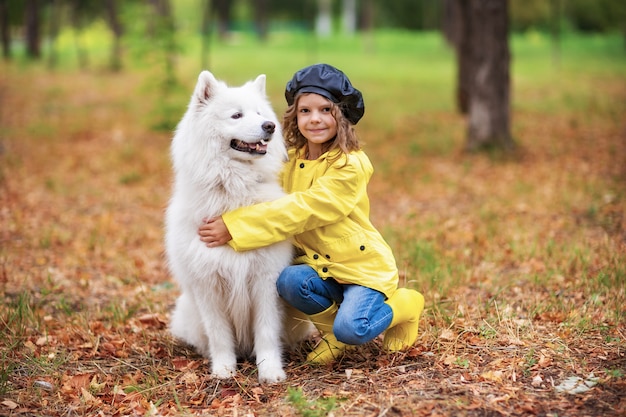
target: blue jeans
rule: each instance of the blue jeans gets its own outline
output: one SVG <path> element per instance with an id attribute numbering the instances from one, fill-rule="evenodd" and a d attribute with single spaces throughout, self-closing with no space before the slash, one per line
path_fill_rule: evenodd
<path id="1" fill-rule="evenodd" d="M 320 313 L 336 303 L 339 307 L 333 326 L 333 333 L 340 342 L 351 345 L 359 345 L 370 341 L 387 329 L 391 322 L 393 315 L 391 308 L 385 302 L 385 295 L 379 291 L 359 285 L 351 284 L 340 284 L 331 278 L 324 280 L 310 266 L 302 264 L 289 266 L 283 270 L 277 281 L 277 289 L 280 296 L 295 308 L 308 315 Z"/>

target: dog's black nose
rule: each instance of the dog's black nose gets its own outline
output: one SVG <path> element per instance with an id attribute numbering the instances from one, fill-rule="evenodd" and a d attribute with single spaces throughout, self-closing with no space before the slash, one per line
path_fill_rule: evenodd
<path id="1" fill-rule="evenodd" d="M 267 121 L 262 124 L 262 128 L 265 132 L 269 134 L 273 134 L 275 130 L 275 123 L 274 123 L 270 121 Z"/>

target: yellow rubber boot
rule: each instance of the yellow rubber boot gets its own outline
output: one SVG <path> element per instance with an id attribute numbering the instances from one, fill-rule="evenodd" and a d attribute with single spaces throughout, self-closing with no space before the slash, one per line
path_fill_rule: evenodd
<path id="1" fill-rule="evenodd" d="M 424 298 L 422 294 L 414 290 L 406 288 L 399 288 L 386 302 L 391 308 L 393 312 L 393 316 L 392 321 L 384 336 L 383 344 L 383 348 L 388 351 L 395 352 L 405 350 L 412 346 L 417 341 L 419 320 L 424 308 Z"/>
<path id="2" fill-rule="evenodd" d="M 311 321 L 321 333 L 322 338 L 318 345 L 307 356 L 307 362 L 318 365 L 328 364 L 341 357 L 346 349 L 347 345 L 337 340 L 333 333 L 333 325 L 336 314 L 338 310 L 338 306 L 334 303 L 329 308 L 319 313 L 308 316 Z"/>

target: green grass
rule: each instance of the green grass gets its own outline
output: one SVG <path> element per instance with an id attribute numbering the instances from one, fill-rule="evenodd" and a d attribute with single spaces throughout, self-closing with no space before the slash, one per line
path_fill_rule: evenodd
<path id="1" fill-rule="evenodd" d="M 41 324 L 41 320 L 35 311 L 31 295 L 27 292 L 21 293 L 7 305 L 0 309 L 0 342 L 3 347 L 0 357 L 0 394 L 4 394 L 11 390 L 10 379 L 14 373 L 19 368 L 32 368 L 34 358 L 28 357 L 28 353 L 21 353 L 26 351 L 24 344 L 31 332 L 38 329 Z M 37 366 L 45 366 L 45 363 Z"/>
<path id="2" fill-rule="evenodd" d="M 337 399 L 333 397 L 327 398 L 319 398 L 315 400 L 309 400 L 303 392 L 301 388 L 295 388 L 289 387 L 287 390 L 288 395 L 287 400 L 297 411 L 299 416 L 306 417 L 321 417 L 329 415 L 337 406 Z"/>

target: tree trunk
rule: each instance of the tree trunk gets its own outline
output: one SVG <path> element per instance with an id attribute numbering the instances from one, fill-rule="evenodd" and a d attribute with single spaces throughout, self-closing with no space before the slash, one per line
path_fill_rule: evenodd
<path id="1" fill-rule="evenodd" d="M 467 1 L 463 0 L 446 0 L 444 4 L 444 8 L 443 31 L 446 39 L 454 49 L 456 57 L 456 94 L 455 92 L 457 111 L 462 114 L 467 114 L 469 111 L 469 99 L 471 79 L 472 79 L 470 32 L 471 28 L 471 23 L 469 15 L 469 7 Z"/>
<path id="2" fill-rule="evenodd" d="M 168 91 L 170 87 L 176 84 L 175 68 L 176 50 L 174 18 L 172 12 L 169 0 L 151 0 L 152 5 L 156 15 L 156 20 L 155 31 L 156 39 L 163 55 L 164 71 L 163 87 L 164 91 Z"/>
<path id="3" fill-rule="evenodd" d="M 357 5 L 356 0 L 342 0 L 342 28 L 344 33 L 348 35 L 354 35 L 356 29 L 356 25 Z"/>
<path id="4" fill-rule="evenodd" d="M 374 15 L 374 0 L 362 0 L 361 24 L 360 25 L 363 32 L 365 36 L 365 48 L 366 52 L 370 53 L 374 53 L 375 49 L 375 45 L 373 36 L 375 16 Z"/>
<path id="5" fill-rule="evenodd" d="M 8 0 L 0 0 L 0 28 L 3 58 L 8 61 L 11 57 L 11 42 L 9 24 L 9 15 Z"/>
<path id="6" fill-rule="evenodd" d="M 89 65 L 89 57 L 87 49 L 82 46 L 81 39 L 81 34 L 83 30 L 83 18 L 81 8 L 80 0 L 73 0 L 71 3 L 71 12 L 70 10 L 71 21 L 74 31 L 74 40 L 77 56 L 79 67 L 81 69 L 86 69 Z"/>
<path id="7" fill-rule="evenodd" d="M 218 23 L 218 34 L 221 39 L 226 39 L 229 33 L 229 29 L 231 17 L 231 13 L 233 1 L 231 0 L 214 0 L 210 2 L 212 3 L 217 15 Z"/>
<path id="8" fill-rule="evenodd" d="M 332 31 L 332 7 L 331 0 L 317 0 L 318 8 L 316 23 L 316 34 L 321 37 L 326 37 L 331 35 Z"/>
<path id="9" fill-rule="evenodd" d="M 508 5 L 507 0 L 468 0 L 469 39 L 471 52 L 471 79 L 466 149 L 471 151 L 488 148 L 510 150 L 514 148 L 514 143 L 510 133 L 510 77 L 509 73 L 510 57 L 508 42 Z"/>
<path id="10" fill-rule="evenodd" d="M 40 58 L 41 54 L 40 41 L 40 25 L 39 4 L 39 0 L 26 0 L 25 9 L 26 37 L 27 55 L 32 58 Z"/>
<path id="11" fill-rule="evenodd" d="M 50 0 L 50 14 L 49 35 L 50 43 L 48 59 L 48 65 L 49 69 L 54 69 L 57 64 L 57 58 L 56 43 L 59 31 L 61 15 L 61 5 L 59 0 Z"/>
<path id="12" fill-rule="evenodd" d="M 262 41 L 267 40 L 269 28 L 268 12 L 269 4 L 269 0 L 254 0 L 253 4 L 254 8 L 255 27 L 257 34 L 258 38 Z"/>
<path id="13" fill-rule="evenodd" d="M 123 29 L 118 15 L 117 0 L 106 0 L 105 5 L 109 26 L 113 34 L 113 42 L 110 59 L 110 69 L 115 72 L 120 71 L 122 67 L 122 54 L 121 41 L 123 33 Z"/>

